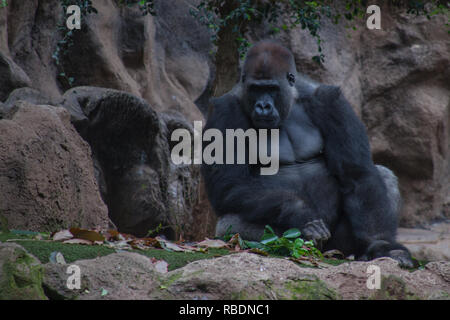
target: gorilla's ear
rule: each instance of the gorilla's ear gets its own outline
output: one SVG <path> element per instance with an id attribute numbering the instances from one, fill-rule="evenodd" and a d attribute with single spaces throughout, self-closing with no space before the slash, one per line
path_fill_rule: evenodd
<path id="1" fill-rule="evenodd" d="M 286 76 L 288 81 L 290 85 L 290 86 L 294 86 L 295 82 L 295 75 L 292 73 L 288 72 Z"/>
<path id="2" fill-rule="evenodd" d="M 336 86 L 328 85 L 320 85 L 314 92 L 313 96 L 319 100 L 320 101 L 331 101 L 336 100 L 340 97 L 341 93 L 341 91 L 340 87 Z"/>

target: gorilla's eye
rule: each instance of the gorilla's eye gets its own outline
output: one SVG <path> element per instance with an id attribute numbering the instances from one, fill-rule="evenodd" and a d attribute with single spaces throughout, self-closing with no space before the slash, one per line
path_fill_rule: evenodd
<path id="1" fill-rule="evenodd" d="M 287 79 L 290 85 L 293 86 L 295 82 L 295 76 L 291 73 L 287 73 Z"/>

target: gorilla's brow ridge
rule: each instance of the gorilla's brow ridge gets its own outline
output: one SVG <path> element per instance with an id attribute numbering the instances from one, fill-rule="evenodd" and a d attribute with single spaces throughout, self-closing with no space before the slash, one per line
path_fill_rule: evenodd
<path id="1" fill-rule="evenodd" d="M 269 79 L 281 76 L 287 72 L 292 71 L 293 61 L 293 57 L 289 50 L 280 45 L 273 42 L 261 42 L 250 49 L 244 68 L 247 74 L 249 70 L 254 71 L 249 75 L 259 79 Z"/>

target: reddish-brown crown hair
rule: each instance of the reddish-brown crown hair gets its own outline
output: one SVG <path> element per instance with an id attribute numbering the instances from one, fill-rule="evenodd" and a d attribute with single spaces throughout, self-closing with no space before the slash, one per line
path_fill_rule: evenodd
<path id="1" fill-rule="evenodd" d="M 260 42 L 255 45 L 248 51 L 243 70 L 246 75 L 255 79 L 271 79 L 283 76 L 288 72 L 296 73 L 295 63 L 294 58 L 290 50 L 279 44 L 273 41 L 266 40 Z"/>

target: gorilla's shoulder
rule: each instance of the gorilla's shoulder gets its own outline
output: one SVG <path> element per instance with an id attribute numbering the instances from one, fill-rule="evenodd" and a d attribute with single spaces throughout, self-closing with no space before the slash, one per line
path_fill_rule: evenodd
<path id="1" fill-rule="evenodd" d="M 323 84 L 316 88 L 312 96 L 320 101 L 321 101 L 325 102 L 337 100 L 342 94 L 340 87 L 331 85 L 327 85 Z"/>
<path id="2" fill-rule="evenodd" d="M 337 101 L 343 99 L 342 91 L 341 91 L 340 87 L 332 85 L 320 84 L 318 86 L 309 92 L 303 94 L 299 96 L 299 100 L 304 103 L 308 107 L 312 107 L 317 108 L 321 107 L 326 109 L 328 107 L 334 106 Z"/>
<path id="3" fill-rule="evenodd" d="M 211 99 L 210 104 L 214 111 L 230 112 L 234 109 L 240 108 L 240 100 L 238 96 L 232 91 L 229 92 L 219 97 L 213 98 Z"/>
<path id="4" fill-rule="evenodd" d="M 205 127 L 226 128 L 244 128 L 248 126 L 247 118 L 243 112 L 240 99 L 233 90 L 219 97 L 210 100 L 209 111 L 208 109 L 207 126 Z"/>

